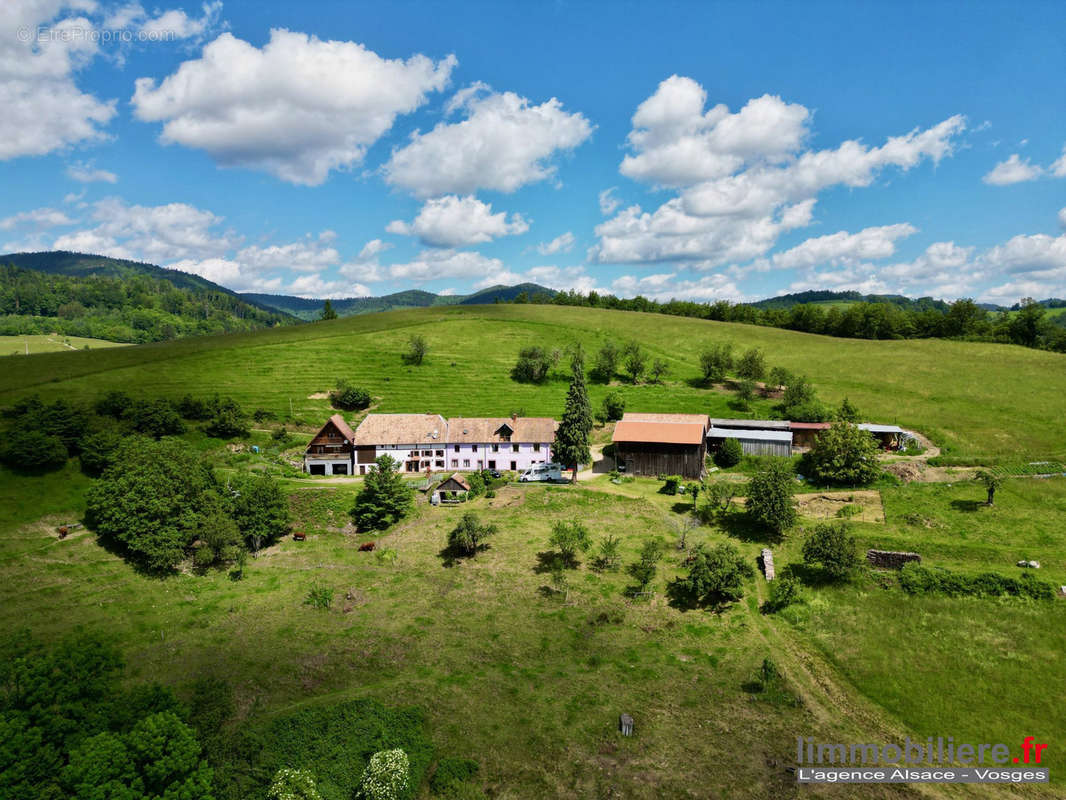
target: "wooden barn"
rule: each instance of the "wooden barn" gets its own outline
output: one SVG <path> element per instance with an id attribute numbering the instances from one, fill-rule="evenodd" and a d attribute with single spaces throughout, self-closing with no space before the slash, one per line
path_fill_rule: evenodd
<path id="1" fill-rule="evenodd" d="M 699 479 L 703 477 L 706 449 L 707 417 L 702 415 L 682 414 L 650 414 L 626 413 L 616 425 L 612 438 L 616 463 L 630 474 L 655 476 L 666 475 L 679 475 L 691 479 Z"/>
<path id="2" fill-rule="evenodd" d="M 434 491 L 442 502 L 459 502 L 460 498 L 466 496 L 470 490 L 470 486 L 465 477 L 461 473 L 456 472 L 439 484 Z"/>

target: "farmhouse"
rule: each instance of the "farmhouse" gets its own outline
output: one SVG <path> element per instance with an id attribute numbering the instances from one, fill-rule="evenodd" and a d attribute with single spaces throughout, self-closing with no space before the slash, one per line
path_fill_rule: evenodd
<path id="1" fill-rule="evenodd" d="M 616 425 L 612 437 L 616 462 L 630 474 L 649 475 L 681 475 L 686 478 L 699 479 L 703 474 L 706 449 L 707 417 L 703 415 L 683 414 L 652 414 L 626 413 Z"/>
<path id="2" fill-rule="evenodd" d="M 355 451 L 354 444 L 356 435 L 340 415 L 336 413 L 327 421 L 309 443 L 304 456 L 304 471 L 311 474 L 328 475 L 345 475 L 354 473 L 355 461 Z"/>
<path id="3" fill-rule="evenodd" d="M 422 414 L 368 414 L 355 430 L 355 462 L 358 474 L 366 474 L 379 456 L 388 455 L 400 464 L 400 471 L 414 473 L 445 468 L 445 440 L 447 432 L 447 422 L 440 414 Z"/>
<path id="4" fill-rule="evenodd" d="M 707 434 L 709 449 L 715 453 L 727 439 L 735 439 L 739 441 L 744 455 L 766 455 L 787 457 L 791 455 L 792 447 L 792 432 L 788 430 L 773 430 L 715 427 L 709 429 Z"/>
<path id="5" fill-rule="evenodd" d="M 518 417 L 445 419 L 438 414 L 368 414 L 353 432 L 339 415 L 333 416 L 309 444 L 304 457 L 304 471 L 319 475 L 366 474 L 380 455 L 388 455 L 399 463 L 403 472 L 416 473 L 449 469 L 464 471 L 487 469 L 523 471 L 533 465 L 550 461 L 557 423 L 553 418 Z"/>
<path id="6" fill-rule="evenodd" d="M 554 419 L 546 417 L 520 417 L 513 415 L 509 418 L 451 418 L 447 424 L 447 466 L 452 469 L 465 470 L 495 469 L 500 470 L 523 471 L 533 465 L 551 461 L 551 448 L 554 442 L 557 423 Z"/>

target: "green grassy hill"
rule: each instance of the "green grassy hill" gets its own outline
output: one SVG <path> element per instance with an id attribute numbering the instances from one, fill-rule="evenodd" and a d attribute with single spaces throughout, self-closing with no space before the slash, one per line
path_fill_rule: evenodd
<path id="1" fill-rule="evenodd" d="M 561 414 L 566 387 L 563 374 L 541 386 L 517 384 L 508 376 L 519 348 L 531 344 L 562 348 L 579 341 L 590 355 L 609 339 L 640 342 L 654 358 L 665 358 L 671 370 L 663 385 L 590 386 L 594 405 L 609 391 L 621 391 L 630 410 L 696 412 L 732 415 L 729 393 L 699 387 L 698 351 L 710 342 L 732 342 L 737 348 L 762 347 L 770 365 L 780 365 L 812 379 L 824 401 L 836 403 L 847 395 L 867 419 L 915 428 L 929 435 L 954 457 L 1012 462 L 1034 458 L 1066 458 L 1066 356 L 1009 345 L 932 340 L 878 341 L 837 339 L 770 328 L 650 314 L 567 307 L 502 305 L 437 307 L 352 317 L 330 322 L 108 350 L 33 356 L 0 374 L 0 405 L 32 392 L 91 398 L 117 386 L 131 392 L 176 397 L 188 393 L 232 395 L 247 407 L 290 413 L 314 423 L 329 414 L 327 401 L 308 397 L 332 388 L 337 378 L 346 377 L 378 398 L 377 411 L 435 411 L 446 415 Z M 425 364 L 415 367 L 401 362 L 408 336 L 423 334 L 430 347 Z M 759 400 L 754 413 L 768 413 L 769 401 Z"/>

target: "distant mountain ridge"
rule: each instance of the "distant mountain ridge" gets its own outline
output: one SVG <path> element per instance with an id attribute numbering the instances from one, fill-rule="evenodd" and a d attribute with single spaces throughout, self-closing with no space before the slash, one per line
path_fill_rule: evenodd
<path id="1" fill-rule="evenodd" d="M 513 286 L 495 285 L 467 295 L 441 295 L 421 290 L 407 290 L 377 297 L 343 298 L 330 300 L 333 309 L 340 317 L 394 310 L 446 305 L 491 304 L 497 302 L 511 302 L 524 293 L 530 297 L 540 293 L 553 297 L 558 293 L 554 290 L 532 283 L 523 283 Z M 326 299 L 311 299 L 292 296 L 255 293 L 246 293 L 239 296 L 262 307 L 278 310 L 307 321 L 319 319 Z"/>

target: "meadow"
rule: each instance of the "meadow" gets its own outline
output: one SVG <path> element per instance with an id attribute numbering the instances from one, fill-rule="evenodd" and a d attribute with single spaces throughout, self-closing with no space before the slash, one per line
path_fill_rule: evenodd
<path id="1" fill-rule="evenodd" d="M 193 431 L 184 436 L 220 470 L 265 469 L 283 481 L 303 542 L 286 538 L 250 560 L 241 581 L 222 568 L 157 577 L 142 573 L 81 527 L 61 541 L 55 528 L 81 519 L 89 481 L 71 460 L 63 470 L 32 477 L 0 469 L 0 629 L 28 627 L 44 642 L 78 631 L 102 631 L 122 649 L 128 682 L 162 681 L 184 696 L 199 677 L 224 677 L 236 690 L 238 727 L 264 731 L 283 714 L 359 698 L 424 709 L 437 755 L 477 759 L 482 788 L 492 798 L 855 797 L 845 786 L 798 787 L 789 771 L 798 735 L 825 741 L 895 741 L 938 735 L 1017 746 L 1025 735 L 1050 743 L 1051 787 L 868 787 L 867 797 L 1055 797 L 1066 791 L 1066 762 L 1053 737 L 1066 723 L 1056 689 L 1066 637 L 1064 602 L 904 594 L 893 573 L 864 572 L 845 586 L 825 585 L 809 574 L 803 602 L 772 615 L 761 612 L 770 587 L 759 573 L 746 583 L 744 599 L 722 611 L 677 609 L 667 601 L 667 582 L 683 571 L 677 542 L 692 505 L 651 478 L 615 483 L 603 474 L 574 486 L 512 486 L 458 507 L 432 508 L 422 500 L 410 518 L 379 536 L 356 534 L 347 515 L 360 484 L 293 477 L 266 429 L 244 442 L 261 446 L 262 454 L 232 453 L 224 442 Z M 26 358 L 0 373 L 0 405 L 32 392 L 90 400 L 114 387 L 145 396 L 221 393 L 315 427 L 329 412 L 326 401 L 309 398 L 343 376 L 373 392 L 377 410 L 459 414 L 560 414 L 567 384 L 561 374 L 540 387 L 514 383 L 507 375 L 519 347 L 533 343 L 563 348 L 578 341 L 591 353 L 605 340 L 636 341 L 672 366 L 664 385 L 589 385 L 594 405 L 610 390 L 624 393 L 629 410 L 733 413 L 730 391 L 699 385 L 695 356 L 707 342 L 763 347 L 770 363 L 808 374 L 828 403 L 847 395 L 870 418 L 901 423 L 931 435 L 955 456 L 1014 464 L 1063 457 L 1061 355 L 1008 346 L 940 341 L 854 341 L 691 319 L 598 310 L 505 305 L 396 312 L 224 337 Z M 1066 585 L 1066 478 L 1010 477 L 987 508 L 982 488 L 972 480 L 935 484 L 880 482 L 873 514 L 850 524 L 858 547 L 918 551 L 928 566 L 1017 576 L 1019 558 L 1040 560 L 1039 578 Z M 594 569 L 593 553 L 582 556 L 562 592 L 545 569 L 551 525 L 557 520 L 579 520 L 598 538 L 610 532 L 622 540 L 622 563 L 633 562 L 645 540 L 658 538 L 666 548 L 649 599 L 629 599 L 626 571 Z M 686 544 L 732 542 L 753 565 L 761 547 L 772 546 L 779 575 L 798 560 L 810 517 L 780 538 L 752 527 L 739 504 L 717 522 L 692 529 Z M 454 562 L 443 553 L 447 532 L 468 509 L 500 528 L 477 557 Z M 780 692 L 756 692 L 752 683 L 766 657 L 784 674 Z M 431 352 L 421 367 L 401 363 L 406 338 L 424 334 Z M 304 603 L 313 587 L 326 587 L 333 603 L 327 611 Z M 627 740 L 615 732 L 622 711 L 634 715 L 637 735 Z M 710 479 L 740 481 L 756 467 L 750 460 Z M 751 414 L 771 414 L 772 400 L 761 399 Z M 378 552 L 359 552 L 358 545 L 373 537 Z"/>
<path id="2" fill-rule="evenodd" d="M 300 326 L 64 355 L 41 355 L 0 374 L 0 405 L 31 392 L 93 398 L 116 386 L 151 396 L 230 394 L 249 409 L 262 408 L 316 425 L 330 413 L 327 400 L 312 397 L 327 391 L 343 376 L 375 396 L 375 410 L 386 412 L 438 412 L 446 415 L 561 415 L 567 383 L 562 364 L 546 385 L 517 384 L 508 376 L 520 348 L 532 344 L 563 348 L 579 342 L 590 356 L 607 340 L 640 342 L 652 358 L 664 358 L 671 369 L 663 384 L 590 384 L 591 400 L 596 407 L 610 390 L 622 393 L 630 411 L 707 412 L 715 416 L 735 416 L 729 392 L 700 385 L 697 354 L 710 343 L 731 342 L 739 349 L 761 346 L 769 362 L 810 378 L 824 401 L 835 404 L 847 396 L 869 420 L 919 429 L 959 462 L 1021 462 L 1043 458 L 1066 459 L 1066 355 L 1008 345 L 931 340 L 876 341 L 841 339 L 748 325 L 599 309 L 504 304 L 488 306 L 441 307 L 374 314 Z M 422 334 L 430 345 L 426 361 L 417 367 L 402 362 L 408 336 Z M 759 400 L 750 414 L 771 414 L 771 401 Z"/>
<path id="3" fill-rule="evenodd" d="M 0 355 L 34 355 L 42 353 L 53 353 L 102 348 L 108 348 L 128 346 L 122 343 L 99 339 L 87 338 L 57 334 L 0 336 Z"/>

